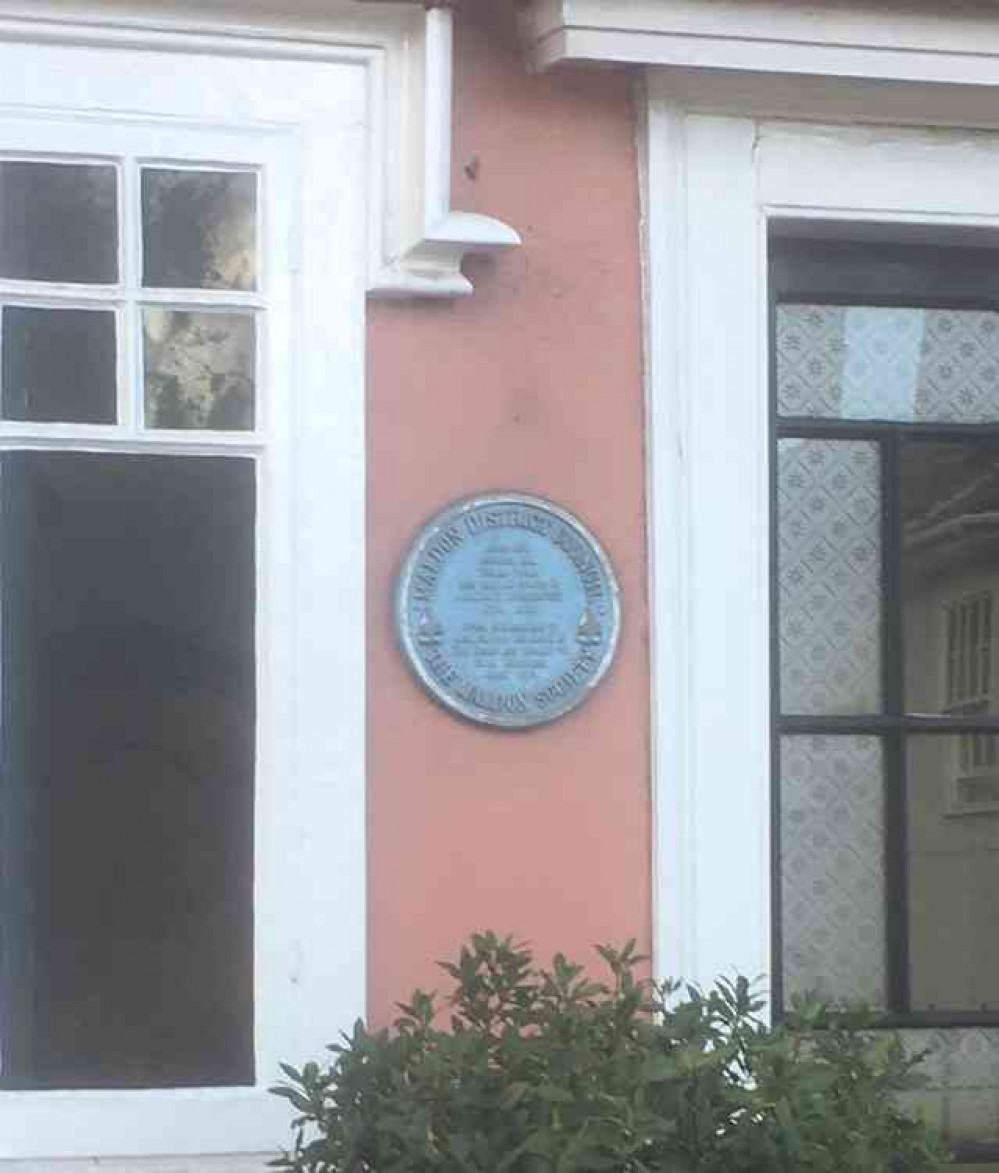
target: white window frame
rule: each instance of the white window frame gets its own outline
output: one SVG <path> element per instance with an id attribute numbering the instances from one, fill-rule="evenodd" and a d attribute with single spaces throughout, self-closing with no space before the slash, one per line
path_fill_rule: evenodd
<path id="1" fill-rule="evenodd" d="M 134 324 L 130 340 L 121 347 L 121 374 L 133 394 L 140 383 L 136 299 L 217 306 L 220 295 L 141 290 L 138 283 L 138 161 L 257 168 L 261 211 L 261 295 L 223 295 L 225 300 L 259 306 L 258 426 L 250 433 L 174 432 L 140 428 L 137 410 L 125 411 L 120 427 L 0 422 L 0 447 L 116 452 L 248 455 L 257 459 L 257 700 L 254 886 L 254 1086 L 140 1090 L 0 1091 L 0 1159 L 29 1160 L 147 1154 L 262 1152 L 280 1145 L 288 1115 L 266 1090 L 279 1074 L 279 1061 L 316 1054 L 365 1010 L 365 974 L 363 362 L 364 340 L 364 73 L 351 64 L 212 58 L 175 50 L 159 58 L 89 46 L 2 44 L 0 152 L 121 158 L 126 196 L 120 214 L 133 246 L 118 288 L 87 290 L 90 300 L 121 305 Z M 282 109 L 275 96 L 303 84 L 323 88 L 324 100 L 300 111 L 292 97 Z M 86 76 L 86 99 L 71 82 L 67 101 L 64 80 Z M 24 296 L 45 295 L 45 287 L 23 282 Z M 130 92 L 137 69 L 142 71 L 142 89 Z"/>
<path id="2" fill-rule="evenodd" d="M 780 222 L 823 232 L 830 223 L 879 238 L 944 240 L 977 232 L 999 243 L 999 135 L 779 121 L 769 118 L 703 112 L 676 102 L 666 71 L 649 74 L 646 195 L 649 232 L 649 403 L 651 438 L 650 490 L 654 631 L 654 730 L 657 809 L 656 952 L 658 970 L 706 983 L 734 970 L 756 977 L 771 973 L 770 515 L 767 233 Z"/>

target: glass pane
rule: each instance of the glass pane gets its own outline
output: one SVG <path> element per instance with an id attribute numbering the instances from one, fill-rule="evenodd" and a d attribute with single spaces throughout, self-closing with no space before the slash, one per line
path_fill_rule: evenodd
<path id="1" fill-rule="evenodd" d="M 252 1082 L 252 875 L 255 700 L 254 641 L 255 466 L 248 459 L 22 451 L 0 457 L 0 558 L 3 566 L 2 631 L 3 728 L 0 785 L 0 1085 L 19 1087 L 145 1087 Z"/>
<path id="2" fill-rule="evenodd" d="M 872 714 L 881 708 L 880 597 L 881 549 L 881 500 L 879 451 L 874 443 L 787 439 L 778 444 L 778 547 L 781 710 L 788 714 Z"/>
<path id="3" fill-rule="evenodd" d="M 999 312 L 811 304 L 779 306 L 777 313 L 777 377 L 779 410 L 782 415 L 934 422 L 982 422 L 999 420 Z"/>
<path id="4" fill-rule="evenodd" d="M 965 1029 L 948 1031 L 946 1093 L 947 1134 L 956 1141 L 994 1145 L 999 1135 L 999 1029 Z M 978 1173 L 988 1173 L 989 1165 L 978 1166 Z"/>
<path id="5" fill-rule="evenodd" d="M 248 313 L 197 312 L 148 308 L 143 311 L 146 425 L 153 428 L 231 430 L 253 429 L 255 419 L 255 317 Z"/>
<path id="6" fill-rule="evenodd" d="M 811 992 L 832 1000 L 861 1000 L 877 1008 L 885 1004 L 885 879 L 882 745 L 876 737 L 788 736 L 781 738 L 780 821 L 784 999 Z"/>
<path id="7" fill-rule="evenodd" d="M 913 1009 L 928 1011 L 999 1011 L 999 760 L 995 735 L 914 736 L 908 742 L 907 765 L 910 987 Z"/>
<path id="8" fill-rule="evenodd" d="M 913 1056 L 929 1050 L 929 1056 L 922 1061 L 918 1069 L 927 1084 L 899 1096 L 899 1103 L 911 1112 L 920 1112 L 926 1107 L 943 1128 L 945 1139 L 961 1144 L 994 1142 L 999 1133 L 999 1030 L 992 1028 L 968 1027 L 962 1028 L 947 1027 L 934 1029 L 903 1029 L 901 1036 L 907 1052 Z M 988 1173 L 995 1169 L 995 1165 L 961 1165 L 954 1167 L 967 1173 Z"/>
<path id="9" fill-rule="evenodd" d="M 5 306 L 2 315 L 2 415 L 9 420 L 114 424 L 116 417 L 116 318 L 113 311 Z"/>
<path id="10" fill-rule="evenodd" d="M 254 290 L 257 282 L 256 175 L 249 173 L 148 169 L 142 171 L 144 285 L 155 288 L 192 288 Z"/>
<path id="11" fill-rule="evenodd" d="M 110 284 L 118 281 L 118 242 L 117 171 L 112 165 L 49 163 L 7 160 L 0 162 L 0 276 L 11 279 Z"/>
<path id="12" fill-rule="evenodd" d="M 902 593 L 905 646 L 904 675 L 906 709 L 914 713 L 965 715 L 996 715 L 994 632 L 999 580 L 999 439 L 964 443 L 910 442 L 901 444 L 899 464 L 899 499 L 902 528 Z"/>

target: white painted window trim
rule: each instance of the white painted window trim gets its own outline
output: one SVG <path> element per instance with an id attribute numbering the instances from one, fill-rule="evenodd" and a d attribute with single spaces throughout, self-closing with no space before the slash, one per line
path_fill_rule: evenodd
<path id="1" fill-rule="evenodd" d="M 655 951 L 657 971 L 704 983 L 736 970 L 753 977 L 771 970 L 769 567 L 770 540 L 766 241 L 768 224 L 776 221 L 859 222 L 875 233 L 947 240 L 955 233 L 999 233 L 999 138 L 962 129 L 928 131 L 855 125 L 780 122 L 739 109 L 719 111 L 717 96 L 706 108 L 677 100 L 675 73 L 657 68 L 648 72 L 643 181 L 646 220 L 649 449 L 655 839 Z M 849 81 L 829 79 L 826 102 L 849 93 Z M 760 77 L 756 96 L 773 92 L 774 77 Z M 919 86 L 910 92 L 916 109 L 925 96 Z M 870 120 L 886 116 L 886 107 L 873 106 Z M 890 111 L 898 94 L 888 90 Z"/>
<path id="2" fill-rule="evenodd" d="M 364 377 L 367 69 L 363 57 L 287 40 L 142 30 L 141 47 L 162 51 L 144 64 L 143 85 L 132 91 L 127 70 L 143 59 L 131 53 L 116 61 L 112 49 L 140 47 L 120 26 L 0 21 L 0 48 L 4 55 L 3 140 L 13 149 L 261 166 L 264 180 L 266 343 L 261 352 L 271 396 L 256 433 L 239 436 L 108 433 L 75 439 L 93 450 L 262 451 L 258 588 L 259 694 L 255 885 L 256 1087 L 0 1092 L 0 1170 L 68 1169 L 107 1159 L 134 1167 L 256 1169 L 288 1136 L 288 1108 L 267 1092 L 281 1058 L 300 1061 L 315 1054 L 364 1013 L 366 976 Z M 75 429 L 7 426 L 8 446 L 61 447 Z M 67 92 L 79 68 L 75 52 L 91 55 L 86 85 Z"/>
<path id="3" fill-rule="evenodd" d="M 651 77 L 646 136 L 647 313 L 649 498 L 652 632 L 654 836 L 654 957 L 657 974 L 707 984 L 735 970 L 753 978 L 770 970 L 768 581 L 767 398 L 764 227 L 755 200 L 753 162 L 755 124 L 734 118 L 698 126 L 664 95 Z M 717 188 L 719 230 L 714 238 L 690 207 L 706 186 Z M 723 325 L 724 339 L 702 347 L 710 328 Z M 746 450 L 758 454 L 745 484 Z"/>
<path id="4" fill-rule="evenodd" d="M 447 7 L 427 8 L 407 3 L 361 4 L 351 0 L 207 0 L 199 5 L 191 0 L 81 0 L 0 0 L 0 40 L 52 43 L 184 48 L 294 58 L 312 57 L 356 62 L 366 68 L 370 106 L 367 126 L 369 150 L 368 199 L 369 262 L 366 288 L 374 296 L 447 298 L 471 294 L 473 286 L 460 270 L 464 255 L 499 251 L 520 245 L 518 232 L 494 218 L 450 209 L 453 15 Z"/>

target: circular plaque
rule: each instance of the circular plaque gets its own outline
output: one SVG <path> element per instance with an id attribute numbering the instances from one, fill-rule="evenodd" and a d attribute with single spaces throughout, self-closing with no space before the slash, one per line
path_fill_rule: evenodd
<path id="1" fill-rule="evenodd" d="M 400 643 L 410 665 L 430 694 L 447 707 L 476 722 L 507 728 L 524 728 L 551 721 L 583 703 L 606 672 L 616 649 L 620 623 L 619 589 L 611 566 L 597 539 L 572 515 L 541 498 L 513 493 L 498 493 L 459 501 L 432 519 L 418 536 L 403 566 L 397 593 L 397 624 Z"/>

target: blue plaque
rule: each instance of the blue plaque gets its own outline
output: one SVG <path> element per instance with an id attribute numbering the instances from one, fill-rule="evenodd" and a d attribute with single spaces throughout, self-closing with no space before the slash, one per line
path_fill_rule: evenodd
<path id="1" fill-rule="evenodd" d="M 417 537 L 401 571 L 397 593 L 397 624 L 400 643 L 408 663 L 431 695 L 450 709 L 475 722 L 506 728 L 526 728 L 556 719 L 585 701 L 605 674 L 616 650 L 620 621 L 619 588 L 607 556 L 592 533 L 573 516 L 542 498 L 513 493 L 497 493 L 457 502 L 432 519 Z"/>

